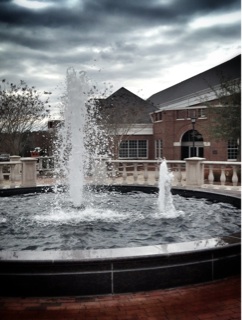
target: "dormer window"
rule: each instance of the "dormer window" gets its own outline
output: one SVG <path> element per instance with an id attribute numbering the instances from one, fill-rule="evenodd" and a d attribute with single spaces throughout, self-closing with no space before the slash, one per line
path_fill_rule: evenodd
<path id="1" fill-rule="evenodd" d="M 153 114 L 153 121 L 155 122 L 163 120 L 162 119 L 162 112 L 157 112 Z"/>

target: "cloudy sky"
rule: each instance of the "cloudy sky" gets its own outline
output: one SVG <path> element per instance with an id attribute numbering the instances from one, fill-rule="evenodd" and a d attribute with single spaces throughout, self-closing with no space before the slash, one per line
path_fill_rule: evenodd
<path id="1" fill-rule="evenodd" d="M 54 101 L 61 90 L 64 81 L 67 68 L 72 66 L 77 70 L 87 71 L 89 77 L 93 79 L 101 89 L 107 86 L 110 94 L 122 86 L 145 99 L 157 92 L 232 58 L 240 53 L 240 23 L 241 17 L 239 0 L 61 0 L 0 0 L 0 77 L 16 83 L 21 79 L 41 90 L 52 91 Z"/>

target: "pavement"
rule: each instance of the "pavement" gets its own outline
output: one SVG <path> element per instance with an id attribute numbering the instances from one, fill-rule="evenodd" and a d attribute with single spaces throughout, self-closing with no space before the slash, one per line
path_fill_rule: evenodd
<path id="1" fill-rule="evenodd" d="M 237 320 L 241 319 L 241 279 L 238 275 L 233 277 L 213 282 L 170 289 L 127 294 L 87 297 L 35 298 L 0 298 L 0 319 L 3 320 L 64 320 L 162 320 Z"/>

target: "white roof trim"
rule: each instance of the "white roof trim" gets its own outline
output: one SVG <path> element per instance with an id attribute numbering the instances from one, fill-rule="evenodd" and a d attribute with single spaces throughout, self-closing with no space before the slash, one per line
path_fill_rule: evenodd
<path id="1" fill-rule="evenodd" d="M 180 98 L 169 101 L 162 104 L 159 104 L 158 106 L 163 112 L 163 110 L 176 109 L 181 109 L 185 108 L 201 103 L 205 101 L 209 101 L 213 100 L 217 98 L 216 92 L 220 89 L 220 85 L 216 85 L 218 86 L 213 87 L 213 90 L 209 88 L 204 90 L 199 91 L 195 93 L 184 96 Z"/>
<path id="2" fill-rule="evenodd" d="M 133 124 L 130 128 L 125 134 L 126 135 L 153 135 L 153 124 L 151 123 L 149 124 Z M 121 127 L 120 130 L 120 134 L 123 134 L 123 131 Z"/>

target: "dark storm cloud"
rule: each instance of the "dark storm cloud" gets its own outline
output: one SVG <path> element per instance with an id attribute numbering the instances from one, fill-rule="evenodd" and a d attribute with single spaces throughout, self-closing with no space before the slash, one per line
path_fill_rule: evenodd
<path id="1" fill-rule="evenodd" d="M 110 0 L 85 0 L 82 5 L 77 5 L 69 9 L 65 5 L 67 1 L 58 2 L 58 7 L 56 6 L 36 11 L 21 7 L 9 1 L 1 2 L 0 21 L 13 25 L 40 26 L 58 27 L 69 26 L 86 26 L 90 27 L 90 23 L 94 23 L 94 26 L 101 22 L 105 23 L 105 20 L 109 17 L 114 17 L 118 19 L 122 17 L 136 19 L 150 25 L 163 21 L 167 23 L 174 23 L 174 19 L 185 20 L 189 20 L 191 15 L 204 14 L 214 12 L 228 11 L 240 8 L 240 2 L 237 0 L 219 0 L 205 0 L 201 1 L 187 0 L 181 0 L 171 1 L 164 3 L 153 0 L 148 1 L 144 0 L 135 1 L 129 0 L 116 1 Z"/>
<path id="2" fill-rule="evenodd" d="M 103 80 L 114 81 L 120 87 L 125 85 L 126 79 L 137 83 L 142 78 L 151 82 L 152 76 L 162 77 L 171 65 L 182 63 L 188 59 L 203 60 L 210 51 L 223 45 L 227 48 L 240 40 L 240 25 L 238 21 L 227 24 L 217 23 L 208 27 L 191 28 L 191 23 L 200 17 L 215 17 L 224 13 L 240 12 L 240 0 L 204 0 L 200 1 L 192 0 L 83 0 L 76 1 L 64 0 L 53 1 L 49 0 L 39 0 L 45 7 L 41 9 L 28 8 L 17 4 L 18 1 L 5 0 L 0 2 L 0 55 L 1 63 L 0 76 L 15 78 L 21 77 L 29 83 L 33 82 L 43 87 L 53 84 L 54 80 L 50 83 L 47 78 L 56 79 L 65 73 L 66 68 L 71 65 L 77 66 L 88 65 L 91 70 L 104 69 Z M 95 68 L 90 67 L 90 62 Z M 102 75 L 98 74 L 99 79 Z"/>

